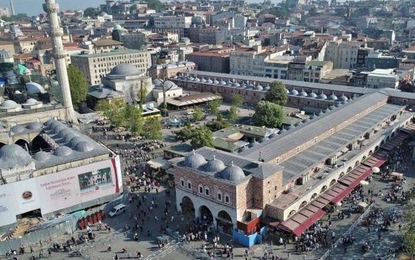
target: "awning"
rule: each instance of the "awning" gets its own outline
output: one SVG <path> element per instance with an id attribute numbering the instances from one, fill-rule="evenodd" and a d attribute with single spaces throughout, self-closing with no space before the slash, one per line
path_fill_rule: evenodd
<path id="1" fill-rule="evenodd" d="M 309 218 L 292 232 L 297 236 L 301 235 L 302 233 L 312 225 L 318 221 L 321 217 L 325 215 L 326 212 L 320 209 Z"/>
<path id="2" fill-rule="evenodd" d="M 319 220 L 326 212 L 317 207 L 310 204 L 309 205 L 302 209 L 291 217 L 291 218 L 283 222 L 279 225 L 279 228 L 286 231 L 294 233 L 297 236 L 301 235 L 301 234 L 313 224 Z"/>
<path id="3" fill-rule="evenodd" d="M 152 168 L 157 170 L 158 169 L 162 168 L 163 164 L 152 160 L 151 160 L 147 162 L 147 166 L 148 165 Z"/>
<path id="4" fill-rule="evenodd" d="M 334 205 L 335 204 L 341 201 L 342 200 L 351 193 L 352 189 L 346 186 L 339 183 L 335 185 L 342 188 L 342 191 L 331 201 Z"/>
<path id="5" fill-rule="evenodd" d="M 383 149 L 387 151 L 391 151 L 395 149 L 397 147 L 402 144 L 405 139 L 409 137 L 409 135 L 401 132 L 392 139 L 382 146 L 380 147 Z"/>
<path id="6" fill-rule="evenodd" d="M 375 167 L 379 167 L 383 165 L 386 161 L 386 160 L 378 158 L 377 158 L 374 156 L 371 157 L 362 163 L 363 164 L 368 166 L 372 168 Z"/>
<path id="7" fill-rule="evenodd" d="M 372 175 L 372 168 L 364 165 L 361 165 L 353 171 L 344 178 L 338 181 L 348 186 L 349 186 L 350 189 L 353 189 L 360 184 L 360 181 L 366 179 L 371 173 Z"/>
<path id="8" fill-rule="evenodd" d="M 397 177 L 403 177 L 404 174 L 403 173 L 393 172 L 389 174 L 390 176 Z"/>

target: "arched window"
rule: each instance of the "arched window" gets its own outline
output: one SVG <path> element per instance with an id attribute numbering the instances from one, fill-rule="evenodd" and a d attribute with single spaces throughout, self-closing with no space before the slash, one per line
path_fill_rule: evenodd
<path id="1" fill-rule="evenodd" d="M 208 196 L 210 195 L 210 191 L 209 187 L 205 186 L 205 195 Z"/>
<path id="2" fill-rule="evenodd" d="M 192 185 L 191 181 L 188 180 L 187 183 L 187 187 L 188 189 L 192 189 Z"/>
<path id="3" fill-rule="evenodd" d="M 203 185 L 201 184 L 198 185 L 199 191 L 200 192 L 198 193 L 203 194 Z"/>
<path id="4" fill-rule="evenodd" d="M 220 201 L 222 201 L 222 193 L 223 192 L 219 191 L 217 193 L 217 199 Z"/>
<path id="5" fill-rule="evenodd" d="M 225 203 L 230 203 L 230 198 L 228 194 L 226 192 L 224 196 L 225 200 Z"/>
<path id="6" fill-rule="evenodd" d="M 180 178 L 180 185 L 183 187 L 185 187 L 185 182 L 183 178 Z"/>

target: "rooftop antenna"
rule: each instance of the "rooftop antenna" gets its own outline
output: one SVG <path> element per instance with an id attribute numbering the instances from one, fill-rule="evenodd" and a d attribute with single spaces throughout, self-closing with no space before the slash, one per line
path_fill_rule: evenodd
<path id="1" fill-rule="evenodd" d="M 10 0 L 10 7 L 11 15 L 14 16 L 15 15 L 15 11 L 14 7 L 13 2 L 14 1 Z"/>

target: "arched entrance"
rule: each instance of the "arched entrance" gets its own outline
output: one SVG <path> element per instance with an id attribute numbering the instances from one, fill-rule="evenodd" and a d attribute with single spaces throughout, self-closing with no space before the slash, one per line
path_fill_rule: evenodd
<path id="1" fill-rule="evenodd" d="M 313 200 L 319 195 L 316 193 L 314 193 L 311 198 Z"/>
<path id="2" fill-rule="evenodd" d="M 218 230 L 228 234 L 232 234 L 233 226 L 232 220 L 231 216 L 225 211 L 223 210 L 219 212 L 217 218 L 216 217 L 217 222 L 217 226 Z"/>
<path id="3" fill-rule="evenodd" d="M 333 178 L 330 183 L 330 186 L 333 186 L 336 182 L 335 178 L 334 180 Z"/>
<path id="4" fill-rule="evenodd" d="M 51 149 L 50 145 L 40 136 L 36 136 L 32 141 L 31 143 L 32 151 L 35 152 L 42 150 L 43 151 L 50 151 Z"/>
<path id="5" fill-rule="evenodd" d="M 321 188 L 320 193 L 326 192 L 325 191 L 327 190 L 327 186 L 325 185 Z"/>
<path id="6" fill-rule="evenodd" d="M 306 206 L 307 205 L 307 201 L 303 201 L 300 205 L 299 209 L 300 209 Z"/>
<path id="7" fill-rule="evenodd" d="M 343 172 L 341 172 L 339 178 L 340 178 L 344 177 L 345 173 Z"/>
<path id="8" fill-rule="evenodd" d="M 288 218 L 292 217 L 296 212 L 295 210 L 291 210 L 293 211 L 289 211 L 291 212 L 289 213 Z"/>
<path id="9" fill-rule="evenodd" d="M 357 167 L 360 163 L 361 162 L 357 161 L 355 163 L 355 167 Z"/>
<path id="10" fill-rule="evenodd" d="M 195 210 L 194 205 L 192 201 L 189 197 L 185 196 L 182 199 L 181 206 L 182 212 L 183 214 L 188 216 L 194 218 L 195 214 Z"/>
<path id="11" fill-rule="evenodd" d="M 347 169 L 347 173 L 351 172 L 352 171 L 352 167 L 350 167 Z"/>
<path id="12" fill-rule="evenodd" d="M 15 144 L 21 146 L 24 150 L 28 151 L 29 149 L 29 143 L 26 141 L 22 139 L 20 139 L 16 141 Z"/>
<path id="13" fill-rule="evenodd" d="M 208 222 L 206 223 L 211 224 L 213 220 L 213 216 L 210 210 L 207 206 L 203 205 L 199 208 L 200 218 L 203 222 Z"/>
<path id="14" fill-rule="evenodd" d="M 4 143 L 1 143 L 0 141 L 0 149 L 7 144 Z"/>

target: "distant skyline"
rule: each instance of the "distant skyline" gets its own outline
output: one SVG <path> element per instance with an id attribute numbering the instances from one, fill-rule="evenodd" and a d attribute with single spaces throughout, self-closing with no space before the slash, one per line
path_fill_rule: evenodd
<path id="1" fill-rule="evenodd" d="M 13 0 L 14 8 L 16 13 L 25 13 L 29 16 L 37 15 L 41 13 L 46 13 L 43 11 L 42 4 L 46 1 L 42 0 Z M 71 9 L 72 10 L 83 10 L 89 7 L 99 7 L 99 5 L 105 3 L 105 0 L 55 0 L 59 5 L 61 10 Z M 10 10 L 9 0 L 0 0 L 0 7 L 6 7 Z M 262 0 L 246 0 L 246 2 L 256 3 L 264 1 Z M 276 3 L 282 2 L 282 0 L 274 0 L 271 2 Z M 346 0 L 338 0 L 338 2 L 343 2 Z M 163 2 L 166 0 L 160 0 Z"/>

